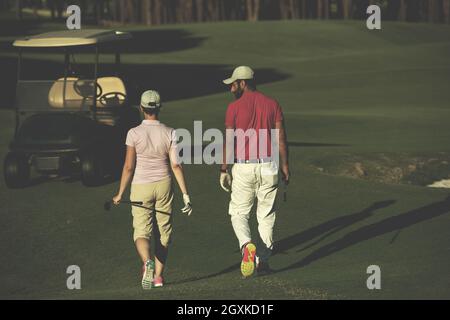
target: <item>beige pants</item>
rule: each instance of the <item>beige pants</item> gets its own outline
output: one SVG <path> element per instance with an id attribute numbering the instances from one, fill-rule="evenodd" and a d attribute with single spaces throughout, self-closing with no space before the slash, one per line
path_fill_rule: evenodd
<path id="1" fill-rule="evenodd" d="M 257 200 L 257 208 L 256 213 L 258 222 L 259 242 L 257 246 L 257 255 L 262 260 L 267 260 L 269 257 L 273 248 L 273 229 L 275 222 L 276 215 L 275 208 L 275 203 L 278 186 L 278 169 L 275 163 L 252 164 L 234 164 L 232 171 L 232 188 L 231 199 L 229 207 L 233 229 L 238 239 L 240 248 L 246 243 L 252 240 L 249 224 L 250 213 L 256 198 Z"/>
<path id="2" fill-rule="evenodd" d="M 132 206 L 133 223 L 134 233 L 133 237 L 135 242 L 139 238 L 151 239 L 154 225 L 156 222 L 157 228 L 157 234 L 155 234 L 159 239 L 162 245 L 167 247 L 170 242 L 172 230 L 172 210 L 173 194 L 171 177 L 163 180 L 152 183 L 142 184 L 132 184 L 130 198 L 131 201 L 142 201 L 144 206 L 151 208 L 151 210 Z"/>

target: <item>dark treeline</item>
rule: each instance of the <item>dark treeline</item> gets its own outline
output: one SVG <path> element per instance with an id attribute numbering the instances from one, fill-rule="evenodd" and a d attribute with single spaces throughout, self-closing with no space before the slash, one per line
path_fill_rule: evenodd
<path id="1" fill-rule="evenodd" d="M 378 4 L 382 9 L 382 18 L 386 20 L 393 20 L 417 22 L 449 23 L 450 9 L 450 0 L 322 0 L 95 0 L 0 0 L 0 10 L 8 10 L 15 11 L 20 20 L 25 10 L 37 16 L 40 10 L 48 10 L 52 19 L 61 18 L 68 4 L 78 4 L 82 10 L 83 18 L 97 24 L 134 24 L 157 25 L 171 23 L 185 23 L 210 21 L 243 20 L 253 21 L 262 20 L 293 19 L 360 19 L 366 17 L 366 7 L 371 4 Z"/>

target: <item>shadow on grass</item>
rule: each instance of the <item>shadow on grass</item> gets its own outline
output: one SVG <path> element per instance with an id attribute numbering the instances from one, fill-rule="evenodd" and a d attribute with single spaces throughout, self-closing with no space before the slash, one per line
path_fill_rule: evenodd
<path id="1" fill-rule="evenodd" d="M 418 223 L 420 223 L 450 212 L 450 195 L 446 199 L 388 218 L 376 223 L 362 227 L 355 231 L 350 232 L 342 238 L 332 242 L 314 251 L 299 261 L 276 271 L 280 272 L 303 267 L 308 265 L 313 262 L 331 255 L 337 252 L 344 250 L 349 247 L 359 243 L 393 231 L 398 231 Z"/>
<path id="2" fill-rule="evenodd" d="M 183 29 L 163 29 L 151 30 L 148 29 L 144 30 L 138 30 L 130 31 L 132 38 L 123 43 L 119 48 L 121 53 L 161 53 L 185 50 L 200 46 L 207 38 L 205 37 L 199 37 Z M 107 53 L 115 53 L 118 47 L 112 44 L 104 47 L 101 51 Z"/>
<path id="3" fill-rule="evenodd" d="M 379 210 L 387 207 L 395 203 L 395 200 L 385 200 L 387 201 L 376 202 L 359 212 L 343 216 L 333 219 L 309 229 L 283 239 L 274 244 L 273 256 L 280 253 L 285 253 L 285 251 L 295 247 L 318 237 L 318 239 L 303 248 L 297 250 L 297 252 L 304 251 L 326 239 L 328 237 L 342 230 L 347 227 L 370 217 L 373 216 L 375 210 Z"/>
<path id="4" fill-rule="evenodd" d="M 59 176 L 45 175 L 38 175 L 30 179 L 30 182 L 23 188 L 28 188 L 38 186 L 45 183 L 57 182 L 61 182 L 65 183 L 70 184 L 81 182 L 81 174 L 73 174 L 71 175 L 63 175 Z M 117 182 L 120 178 L 120 173 L 118 169 L 112 173 L 107 175 L 100 181 L 96 184 L 91 187 L 105 186 L 106 185 Z"/>
<path id="5" fill-rule="evenodd" d="M 377 202 L 359 212 L 339 217 L 326 222 L 306 230 L 283 239 L 275 243 L 272 256 L 285 253 L 286 251 L 319 237 L 314 243 L 298 251 L 307 249 L 308 247 L 318 243 L 334 233 L 338 232 L 345 228 L 370 217 L 374 214 L 374 211 L 387 207 L 395 203 L 395 200 L 387 200 L 385 201 Z M 225 274 L 239 269 L 241 263 L 239 262 L 215 273 L 209 275 L 198 277 L 194 277 L 171 283 L 174 284 L 179 284 L 194 281 L 204 280 Z"/>
<path id="6" fill-rule="evenodd" d="M 391 217 L 385 219 L 379 222 L 368 225 L 351 232 L 339 239 L 321 247 L 297 262 L 283 268 L 273 271 L 276 273 L 300 268 L 354 245 L 381 235 L 395 231 L 399 231 L 410 226 L 426 221 L 450 212 L 450 195 L 446 199 Z M 377 202 L 360 212 L 336 218 L 329 221 L 276 242 L 274 249 L 273 255 L 284 253 L 284 251 L 294 248 L 302 244 L 319 237 L 316 241 L 296 251 L 298 252 L 303 251 L 324 240 L 332 234 L 342 230 L 346 227 L 363 220 L 373 215 L 374 211 L 384 208 L 393 204 L 395 200 L 386 200 L 388 201 Z M 174 282 L 173 284 L 183 283 L 193 281 L 204 280 L 225 274 L 239 269 L 240 263 L 236 263 L 222 270 L 206 276 L 189 278 L 178 282 Z"/>
<path id="7" fill-rule="evenodd" d="M 127 96 L 131 104 L 137 105 L 142 92 L 151 88 L 159 91 L 164 102 L 199 97 L 219 93 L 225 93 L 229 88 L 222 83 L 222 79 L 230 75 L 234 66 L 215 64 L 153 64 L 140 61 L 136 64 L 123 63 L 120 68 L 120 75 L 127 87 Z M 28 80 L 53 80 L 63 77 L 63 64 L 55 61 L 45 61 L 29 58 L 23 61 L 21 79 Z M 0 107 L 7 108 L 13 107 L 17 75 L 16 71 L 17 59 L 6 57 L 0 58 L 3 68 L 0 77 L 4 94 Z M 284 80 L 291 76 L 270 68 L 257 68 L 255 72 L 258 84 L 264 84 Z M 86 63 L 73 64 L 72 76 L 87 79 L 92 79 L 94 70 L 93 65 Z M 99 76 L 108 76 L 116 74 L 115 64 L 105 63 L 99 66 Z"/>
<path id="8" fill-rule="evenodd" d="M 221 81 L 230 75 L 235 66 L 216 64 L 178 64 L 152 63 L 151 56 L 135 58 L 136 63 L 122 63 L 120 73 L 127 87 L 129 99 L 133 104 L 138 104 L 141 92 L 151 88 L 158 90 L 165 101 L 192 98 L 227 91 L 229 90 Z M 132 30 L 133 38 L 123 43 L 118 43 L 114 46 L 124 53 L 122 61 L 131 60 L 127 54 L 149 54 L 180 51 L 197 47 L 201 45 L 205 39 L 182 29 Z M 54 80 L 63 76 L 63 50 L 59 48 L 28 48 L 24 53 L 21 78 L 29 80 Z M 10 57 L 1 57 L 0 61 L 3 67 L 0 78 L 5 94 L 0 104 L 1 108 L 13 107 L 15 87 L 17 78 L 17 59 Z M 94 73 L 94 51 L 92 47 L 80 47 L 75 51 L 92 54 L 91 63 L 75 63 L 80 56 L 75 55 L 75 62 L 73 66 L 74 75 L 86 79 L 92 78 Z M 270 68 L 261 68 L 255 70 L 258 85 L 286 79 L 291 76 Z M 41 22 L 33 20 L 24 22 L 18 30 L 12 31 L 8 28 L 3 29 L 3 36 L 7 34 L 16 38 L 30 33 Z M 103 45 L 100 51 L 100 62 L 99 71 L 100 75 L 111 75 L 116 73 L 115 65 L 111 63 L 102 63 L 102 53 L 114 53 L 113 45 Z M 34 59 L 26 52 L 38 52 L 42 54 L 54 54 L 59 52 L 60 62 Z M 17 52 L 17 48 L 12 47 L 12 41 L 0 41 L 0 51 L 5 52 Z"/>

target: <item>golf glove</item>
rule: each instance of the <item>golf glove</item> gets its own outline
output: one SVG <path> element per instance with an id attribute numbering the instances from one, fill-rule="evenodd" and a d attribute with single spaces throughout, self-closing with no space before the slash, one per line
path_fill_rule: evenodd
<path id="1" fill-rule="evenodd" d="M 189 216 L 191 215 L 192 211 L 191 201 L 189 195 L 187 194 L 183 194 L 183 201 L 185 205 L 181 210 L 181 211 Z"/>
<path id="2" fill-rule="evenodd" d="M 223 187 L 221 188 L 227 192 L 231 192 L 232 177 L 231 176 L 228 172 L 221 172 L 220 175 L 220 186 Z"/>

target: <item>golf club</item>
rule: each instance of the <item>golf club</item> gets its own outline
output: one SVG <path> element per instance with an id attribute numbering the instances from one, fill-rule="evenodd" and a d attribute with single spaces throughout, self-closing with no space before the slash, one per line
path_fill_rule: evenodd
<path id="1" fill-rule="evenodd" d="M 157 210 L 156 210 L 153 208 L 148 207 L 141 205 L 144 203 L 141 201 L 120 201 L 119 204 L 130 204 L 133 206 L 149 210 L 152 210 L 159 213 L 163 214 L 170 215 L 170 213 Z M 113 200 L 109 200 L 104 202 L 104 210 L 109 212 L 113 204 Z"/>
<path id="2" fill-rule="evenodd" d="M 120 204 L 129 204 L 142 207 L 143 202 L 141 201 L 120 201 L 119 205 Z M 112 200 L 107 200 L 109 201 L 105 201 L 104 205 L 104 209 L 107 211 L 109 211 L 110 210 L 113 203 Z M 146 207 L 144 207 L 142 208 L 148 209 L 150 209 Z"/>
<path id="3" fill-rule="evenodd" d="M 287 202 L 287 192 L 288 182 L 284 181 L 283 186 L 283 202 Z"/>

